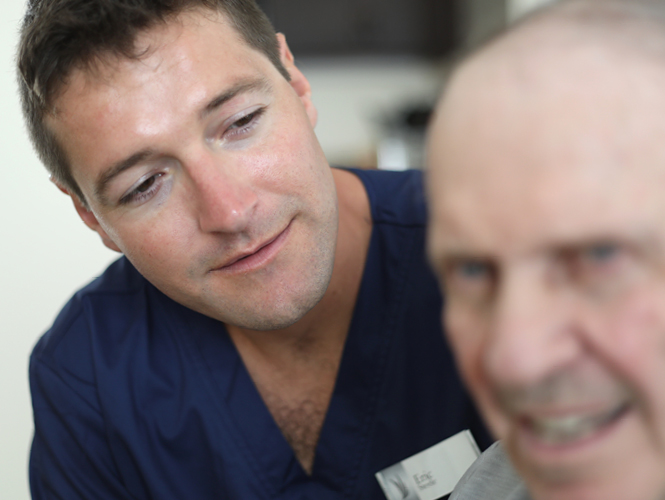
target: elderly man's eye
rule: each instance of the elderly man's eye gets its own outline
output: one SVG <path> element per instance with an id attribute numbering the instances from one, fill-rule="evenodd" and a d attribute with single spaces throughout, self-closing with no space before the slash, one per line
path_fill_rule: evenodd
<path id="1" fill-rule="evenodd" d="M 575 256 L 575 265 L 578 271 L 584 273 L 606 272 L 614 268 L 619 262 L 624 252 L 619 244 L 611 243 L 604 243 L 594 244 L 579 250 Z"/>
<path id="2" fill-rule="evenodd" d="M 590 262 L 603 264 L 617 257 L 619 253 L 619 248 L 617 245 L 610 243 L 601 243 L 603 244 L 594 245 L 584 250 L 582 254 L 583 258 Z"/>
<path id="3" fill-rule="evenodd" d="M 627 265 L 631 262 L 629 252 L 620 244 L 609 242 L 603 242 L 582 247 L 572 253 L 571 269 L 572 275 L 578 283 L 595 291 L 603 291 L 607 289 L 614 289 L 616 285 L 622 282 L 629 277 L 628 272 L 631 267 Z"/>
<path id="4" fill-rule="evenodd" d="M 486 298 L 492 291 L 494 284 L 494 267 L 491 263 L 478 259 L 455 259 L 445 267 L 445 283 L 448 293 L 462 299 L 467 300 L 476 301 Z"/>
<path id="5" fill-rule="evenodd" d="M 459 278 L 472 280 L 483 279 L 489 276 L 489 267 L 486 263 L 479 261 L 466 261 L 464 262 L 460 262 L 455 265 L 454 271 L 458 276 Z"/>

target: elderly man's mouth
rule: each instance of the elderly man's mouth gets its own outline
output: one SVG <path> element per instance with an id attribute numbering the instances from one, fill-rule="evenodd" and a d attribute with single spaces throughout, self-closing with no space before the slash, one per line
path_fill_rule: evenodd
<path id="1" fill-rule="evenodd" d="M 620 420 L 631 408 L 628 402 L 623 402 L 603 411 L 590 413 L 567 413 L 562 415 L 531 417 L 525 417 L 521 419 L 522 426 L 531 436 L 544 445 L 559 446 L 573 444 L 587 439 L 601 432 Z"/>

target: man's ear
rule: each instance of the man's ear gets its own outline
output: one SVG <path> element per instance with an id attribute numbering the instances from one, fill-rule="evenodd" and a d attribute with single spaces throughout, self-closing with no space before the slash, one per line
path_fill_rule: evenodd
<path id="1" fill-rule="evenodd" d="M 52 182 L 64 193 L 70 197 L 79 216 L 88 227 L 99 234 L 105 246 L 112 250 L 122 253 L 122 252 L 101 226 L 93 212 L 87 208 L 77 195 L 72 193 L 65 187 L 51 177 Z"/>
<path id="2" fill-rule="evenodd" d="M 311 86 L 306 78 L 295 65 L 293 56 L 287 44 L 285 37 L 282 33 L 277 33 L 277 40 L 279 48 L 280 59 L 290 76 L 290 83 L 303 103 L 311 124 L 313 128 L 317 124 L 318 113 L 311 99 Z"/>

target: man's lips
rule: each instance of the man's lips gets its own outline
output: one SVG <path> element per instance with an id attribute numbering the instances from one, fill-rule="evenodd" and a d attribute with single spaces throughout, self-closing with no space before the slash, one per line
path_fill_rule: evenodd
<path id="1" fill-rule="evenodd" d="M 263 265 L 274 257 L 280 251 L 290 232 L 291 222 L 287 227 L 278 234 L 262 242 L 251 249 L 240 253 L 230 259 L 223 265 L 212 270 L 216 271 L 221 271 L 227 273 L 246 272 L 259 267 Z"/>
<path id="2" fill-rule="evenodd" d="M 521 421 L 522 427 L 535 439 L 545 445 L 552 446 L 563 446 L 582 441 L 601 432 L 619 420 L 630 408 L 630 404 L 625 402 L 616 405 L 603 411 L 593 412 L 568 413 L 556 416 L 522 417 Z"/>

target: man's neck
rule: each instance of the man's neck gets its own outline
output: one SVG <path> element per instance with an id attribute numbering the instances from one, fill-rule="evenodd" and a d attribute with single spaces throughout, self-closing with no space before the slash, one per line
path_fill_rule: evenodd
<path id="1" fill-rule="evenodd" d="M 265 403 L 306 471 L 311 473 L 314 457 L 314 452 L 323 421 L 329 405 L 362 278 L 371 232 L 371 217 L 368 198 L 363 185 L 355 175 L 345 171 L 333 170 L 338 195 L 339 213 L 339 225 L 334 267 L 329 285 L 321 301 L 298 322 L 284 329 L 267 332 L 251 331 L 227 325 L 228 331 Z"/>

